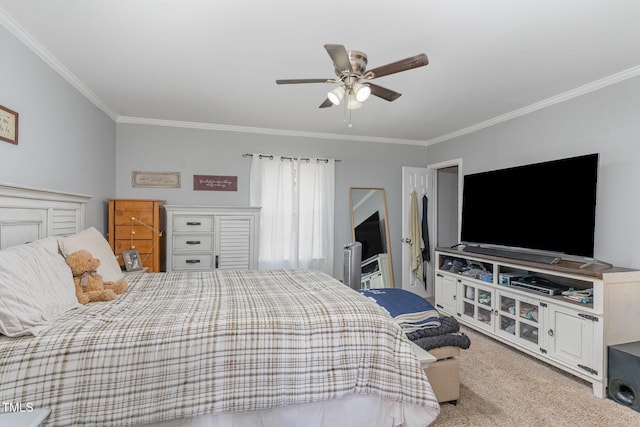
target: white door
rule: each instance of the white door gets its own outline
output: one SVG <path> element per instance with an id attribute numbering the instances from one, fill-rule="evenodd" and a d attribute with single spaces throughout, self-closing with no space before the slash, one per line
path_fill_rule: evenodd
<path id="1" fill-rule="evenodd" d="M 423 297 L 427 297 L 435 295 L 433 289 L 429 291 L 426 286 L 424 281 L 424 277 L 419 277 L 412 271 L 411 264 L 410 225 L 410 217 L 411 197 L 412 191 L 416 191 L 418 198 L 418 205 L 420 217 L 422 217 L 422 197 L 427 194 L 429 169 L 416 167 L 402 167 L 403 180 L 402 189 L 402 263 L 402 282 L 401 287 Z M 426 262 L 424 266 L 426 274 Z"/>

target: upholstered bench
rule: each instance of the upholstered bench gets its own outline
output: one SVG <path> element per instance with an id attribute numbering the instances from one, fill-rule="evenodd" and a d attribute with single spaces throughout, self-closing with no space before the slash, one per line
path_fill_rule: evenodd
<path id="1" fill-rule="evenodd" d="M 456 404 L 459 397 L 459 363 L 460 347 L 450 346 L 440 347 L 429 350 L 429 353 L 437 359 L 436 362 L 431 363 L 424 369 L 431 384 L 437 399 L 440 402 L 449 402 Z"/>
<path id="2" fill-rule="evenodd" d="M 439 402 L 450 402 L 456 404 L 459 397 L 459 362 L 458 357 L 460 353 L 460 348 L 451 346 L 435 348 L 428 351 L 428 352 L 412 342 L 413 349 L 427 376 L 438 401 Z"/>
<path id="3" fill-rule="evenodd" d="M 364 295 L 371 299 L 384 308 L 398 323 L 402 327 L 413 346 L 414 351 L 431 384 L 436 397 L 439 402 L 451 402 L 456 404 L 459 397 L 459 362 L 460 348 L 468 348 L 470 344 L 468 337 L 459 331 L 459 325 L 456 319 L 450 316 L 441 317 L 431 302 L 411 292 L 397 288 L 385 288 L 383 289 L 357 290 Z"/>

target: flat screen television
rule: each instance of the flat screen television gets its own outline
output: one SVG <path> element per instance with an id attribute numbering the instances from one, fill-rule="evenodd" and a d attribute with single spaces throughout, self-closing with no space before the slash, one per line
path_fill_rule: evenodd
<path id="1" fill-rule="evenodd" d="M 464 176 L 461 234 L 462 243 L 494 246 L 512 249 L 525 249 L 591 258 L 594 254 L 594 241 L 598 163 L 598 153 L 473 174 Z"/>
<path id="2" fill-rule="evenodd" d="M 355 227 L 355 241 L 362 243 L 362 262 L 372 257 L 385 252 L 383 241 L 382 228 L 379 211 L 375 211 L 375 212 Z"/>

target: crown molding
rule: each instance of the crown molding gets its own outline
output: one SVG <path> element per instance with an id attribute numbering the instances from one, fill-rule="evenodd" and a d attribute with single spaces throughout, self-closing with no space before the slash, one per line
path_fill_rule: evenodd
<path id="1" fill-rule="evenodd" d="M 626 70 L 587 84 L 522 108 L 513 111 L 453 132 L 425 141 L 423 145 L 431 145 L 465 135 L 511 120 L 534 112 L 587 94 L 603 88 L 640 75 L 640 66 L 636 66 Z"/>
<path id="2" fill-rule="evenodd" d="M 277 129 L 240 126 L 205 123 L 154 119 L 123 116 L 119 116 L 115 122 L 119 123 L 145 125 L 174 127 L 244 133 L 248 133 L 269 135 L 323 139 L 365 142 L 387 143 L 411 145 L 426 145 L 423 140 L 398 139 L 367 136 L 334 134 L 315 132 L 309 132 Z"/>
<path id="3" fill-rule="evenodd" d="M 29 48 L 48 65 L 59 74 L 72 86 L 77 90 L 97 107 L 109 116 L 114 122 L 119 116 L 79 79 L 44 47 L 32 37 L 12 18 L 0 7 L 0 23 L 10 32 Z"/>
<path id="4" fill-rule="evenodd" d="M 141 124 L 157 126 L 163 126 L 259 134 L 350 141 L 385 143 L 428 146 L 469 134 L 531 113 L 598 90 L 603 88 L 640 75 L 640 65 L 623 71 L 513 111 L 444 135 L 427 140 L 419 140 L 401 139 L 355 135 L 348 135 L 263 128 L 167 120 L 151 119 L 135 117 L 119 116 L 103 101 L 45 48 L 33 38 L 14 20 L 0 7 L 0 23 L 78 91 L 113 120 L 118 123 Z"/>

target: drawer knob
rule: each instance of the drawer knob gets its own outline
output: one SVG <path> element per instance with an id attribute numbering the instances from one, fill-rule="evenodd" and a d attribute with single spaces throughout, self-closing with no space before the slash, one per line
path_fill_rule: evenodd
<path id="1" fill-rule="evenodd" d="M 132 230 L 131 233 L 133 235 L 137 234 L 136 233 L 135 230 Z"/>
<path id="2" fill-rule="evenodd" d="M 186 241 L 186 244 L 192 245 L 196 245 L 201 243 L 201 241 L 192 240 L 190 241 Z"/>
<path id="3" fill-rule="evenodd" d="M 197 226 L 201 225 L 201 222 L 187 222 L 186 224 L 190 226 Z"/>
<path id="4" fill-rule="evenodd" d="M 188 264 L 195 264 L 200 263 L 200 260 L 198 259 L 189 259 L 185 261 Z"/>

